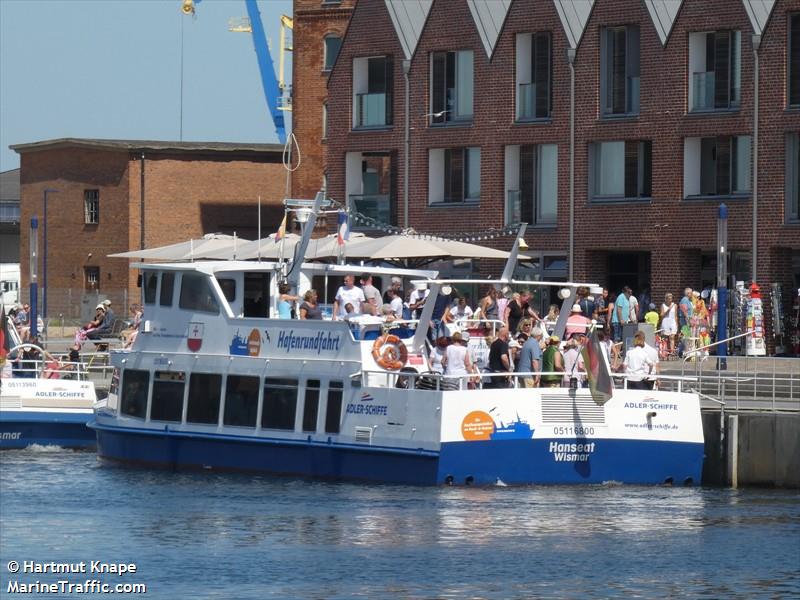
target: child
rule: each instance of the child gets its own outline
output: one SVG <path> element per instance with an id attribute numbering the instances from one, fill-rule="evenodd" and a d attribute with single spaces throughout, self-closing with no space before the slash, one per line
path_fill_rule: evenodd
<path id="1" fill-rule="evenodd" d="M 659 314 L 656 310 L 656 305 L 653 303 L 649 303 L 649 311 L 645 314 L 644 321 L 652 325 L 655 331 L 658 328 Z"/>

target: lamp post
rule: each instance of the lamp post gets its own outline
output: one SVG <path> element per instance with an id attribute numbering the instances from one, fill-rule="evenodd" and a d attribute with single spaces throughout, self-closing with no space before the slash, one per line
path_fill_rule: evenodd
<path id="1" fill-rule="evenodd" d="M 38 335 L 38 321 L 37 317 L 38 313 L 38 217 L 34 215 L 31 219 L 30 230 L 30 254 L 29 258 L 30 280 L 29 288 L 30 302 L 30 311 L 28 315 L 31 337 L 35 339 Z"/>
<path id="2" fill-rule="evenodd" d="M 717 341 L 727 339 L 727 298 L 728 294 L 727 287 L 727 229 L 728 209 L 724 203 L 719 206 L 717 233 L 717 304 Z M 723 370 L 726 366 L 725 358 L 727 355 L 727 342 L 718 345 L 719 368 Z"/>
<path id="3" fill-rule="evenodd" d="M 47 308 L 48 286 L 47 278 L 48 240 L 47 218 L 48 196 L 49 193 L 58 193 L 59 190 L 49 188 L 44 190 L 43 195 L 43 274 L 42 297 L 42 315 L 43 319 L 47 320 Z"/>

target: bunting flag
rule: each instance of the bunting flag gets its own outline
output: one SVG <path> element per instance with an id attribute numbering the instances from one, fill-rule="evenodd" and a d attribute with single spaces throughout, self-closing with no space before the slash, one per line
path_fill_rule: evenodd
<path id="1" fill-rule="evenodd" d="M 344 211 L 340 211 L 338 214 L 338 226 L 337 239 L 338 245 L 343 246 L 349 238 L 349 223 L 348 214 Z"/>
<path id="2" fill-rule="evenodd" d="M 591 394 L 595 402 L 602 407 L 613 395 L 614 386 L 607 357 L 601 346 L 596 330 L 593 327 L 581 351 L 586 371 Z"/>
<path id="3" fill-rule="evenodd" d="M 287 216 L 285 214 L 283 219 L 275 235 L 275 243 L 279 242 L 285 237 L 286 233 Z"/>

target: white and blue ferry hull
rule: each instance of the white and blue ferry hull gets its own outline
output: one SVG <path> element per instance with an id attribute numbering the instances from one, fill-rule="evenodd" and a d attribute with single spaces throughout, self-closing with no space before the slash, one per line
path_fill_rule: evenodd
<path id="1" fill-rule="evenodd" d="M 93 449 L 96 445 L 96 435 L 86 424 L 93 418 L 91 409 L 77 411 L 10 411 L 6 410 L 0 411 L 0 449 L 19 449 L 34 445 L 58 446 L 68 448 Z"/>
<path id="2" fill-rule="evenodd" d="M 609 482 L 632 484 L 700 484 L 704 454 L 698 399 L 695 395 L 619 390 L 604 408 L 596 405 L 586 391 L 504 390 L 498 399 L 498 390 L 439 392 L 421 392 L 407 403 L 395 391 L 376 388 L 353 394 L 344 411 L 341 434 L 326 435 L 261 431 L 236 434 L 223 427 L 205 430 L 185 424 L 144 423 L 99 412 L 90 426 L 97 432 L 98 454 L 105 459 L 172 469 L 210 469 L 261 472 L 295 476 L 424 485 L 565 484 L 599 484 Z M 368 440 L 348 433 L 372 431 Z"/>

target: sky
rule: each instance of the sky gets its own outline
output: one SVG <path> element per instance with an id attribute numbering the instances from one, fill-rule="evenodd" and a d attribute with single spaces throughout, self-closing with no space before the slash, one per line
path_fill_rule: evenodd
<path id="1" fill-rule="evenodd" d="M 201 0 L 193 17 L 181 13 L 181 0 L 0 0 L 0 172 L 19 167 L 19 155 L 7 146 L 64 137 L 179 141 L 181 128 L 181 30 L 183 26 L 183 141 L 278 142 L 263 92 L 251 34 L 228 32 L 229 18 L 247 16 L 244 0 Z M 291 15 L 292 0 L 257 0 L 277 74 L 280 14 Z"/>

